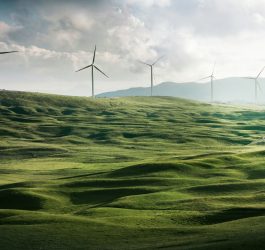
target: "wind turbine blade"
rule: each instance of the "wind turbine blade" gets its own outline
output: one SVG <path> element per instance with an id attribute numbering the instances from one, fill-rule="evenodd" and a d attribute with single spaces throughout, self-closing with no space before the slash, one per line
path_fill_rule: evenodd
<path id="1" fill-rule="evenodd" d="M 81 71 L 92 66 L 92 65 L 93 64 L 89 65 L 76 71 L 77 72 Z"/>
<path id="2" fill-rule="evenodd" d="M 153 66 L 150 64 L 146 63 L 139 60 L 138 61 L 139 63 L 149 66 Z"/>
<path id="3" fill-rule="evenodd" d="M 212 75 L 214 75 L 216 64 L 216 63 L 215 61 L 212 73 Z"/>
<path id="4" fill-rule="evenodd" d="M 6 52 L 0 52 L 0 54 L 4 54 L 13 53 L 20 52 L 18 51 L 8 51 Z"/>
<path id="5" fill-rule="evenodd" d="M 265 65 L 259 73 L 257 77 L 255 78 L 258 79 L 259 77 L 263 72 L 265 68 Z"/>
<path id="6" fill-rule="evenodd" d="M 110 77 L 107 75 L 101 70 L 96 66 L 94 65 L 95 68 L 104 75 L 108 78 Z"/>
<path id="7" fill-rule="evenodd" d="M 200 81 L 211 78 L 211 76 L 207 76 L 207 77 L 202 78 L 197 81 Z"/>
<path id="8" fill-rule="evenodd" d="M 92 64 L 94 64 L 95 60 L 96 52 L 96 44 L 95 47 L 94 51 Z"/>
<path id="9" fill-rule="evenodd" d="M 151 65 L 154 65 L 160 60 L 164 57 L 164 55 L 160 57 Z"/>

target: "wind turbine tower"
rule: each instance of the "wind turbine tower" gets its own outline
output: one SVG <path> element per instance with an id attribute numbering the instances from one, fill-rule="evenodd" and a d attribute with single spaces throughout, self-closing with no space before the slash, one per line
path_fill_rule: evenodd
<path id="1" fill-rule="evenodd" d="M 93 57 L 92 63 L 91 64 L 76 71 L 77 72 L 78 72 L 91 67 L 91 71 L 92 87 L 92 97 L 95 98 L 94 87 L 94 69 L 95 69 L 108 78 L 109 78 L 100 68 L 95 65 L 96 51 L 96 45 L 95 47 Z"/>
<path id="2" fill-rule="evenodd" d="M 157 64 L 159 60 L 160 60 L 165 56 L 162 56 L 158 58 L 155 62 L 151 64 L 140 61 L 139 62 L 150 67 L 151 75 L 151 91 L 150 95 L 153 96 L 153 92 L 154 80 L 153 74 L 154 70 L 153 70 L 155 65 Z"/>
<path id="3" fill-rule="evenodd" d="M 261 91 L 261 87 L 260 84 L 258 80 L 263 72 L 265 68 L 265 65 L 256 77 L 244 77 L 247 79 L 254 80 L 255 84 L 255 91 L 254 89 L 255 93 L 255 103 L 259 102 L 258 101 L 258 87 Z"/>
<path id="4" fill-rule="evenodd" d="M 207 79 L 210 79 L 211 89 L 211 102 L 215 101 L 214 100 L 214 81 L 215 77 L 214 75 L 216 64 L 215 62 L 213 69 L 212 74 L 209 76 L 203 78 L 199 80 L 199 81 Z"/>

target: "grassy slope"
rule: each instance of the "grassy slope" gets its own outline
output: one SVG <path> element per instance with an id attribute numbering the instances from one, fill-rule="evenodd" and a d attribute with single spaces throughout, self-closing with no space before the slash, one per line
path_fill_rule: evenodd
<path id="1" fill-rule="evenodd" d="M 265 226 L 265 173 L 264 162 L 265 148 L 257 143 L 263 135 L 265 124 L 264 118 L 265 110 L 260 110 L 203 104 L 172 98 L 150 98 L 92 99 L 12 92 L 0 92 L 0 174 L 0 249 L 153 249 L 157 248 L 176 249 L 263 249 Z"/>

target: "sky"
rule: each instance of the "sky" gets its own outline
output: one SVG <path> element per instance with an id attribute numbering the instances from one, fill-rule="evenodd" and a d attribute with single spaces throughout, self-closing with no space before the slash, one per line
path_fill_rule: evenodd
<path id="1" fill-rule="evenodd" d="M 155 77 L 155 85 L 165 81 L 182 82 L 195 81 L 210 74 L 216 60 L 216 78 L 224 78 L 234 76 L 255 76 L 265 64 L 265 0 L 108 0 L 56 0 L 0 0 L 0 51 L 13 50 L 20 50 L 18 54 L 6 54 L 0 56 L 0 89 L 31 91 L 71 95 L 91 96 L 91 73 L 90 69 L 76 73 L 75 71 L 91 63 L 95 44 L 97 45 L 96 65 L 111 77 L 107 79 L 99 73 L 95 73 L 95 93 L 134 87 L 148 87 L 150 83 L 150 69 L 144 65 L 140 64 L 139 60 L 150 63 L 160 57 L 164 56 L 154 69 Z"/>

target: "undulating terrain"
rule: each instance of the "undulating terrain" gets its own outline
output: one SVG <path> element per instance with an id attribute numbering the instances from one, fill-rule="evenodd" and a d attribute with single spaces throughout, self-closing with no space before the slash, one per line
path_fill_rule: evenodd
<path id="1" fill-rule="evenodd" d="M 238 107 L 204 104 L 175 98 L 159 97 L 139 97 L 104 99 L 96 99 L 1 91 L 0 96 L 0 250 L 28 249 L 166 249 L 265 249 L 265 143 L 263 139 L 265 128 L 265 110 L 261 107 Z"/>

